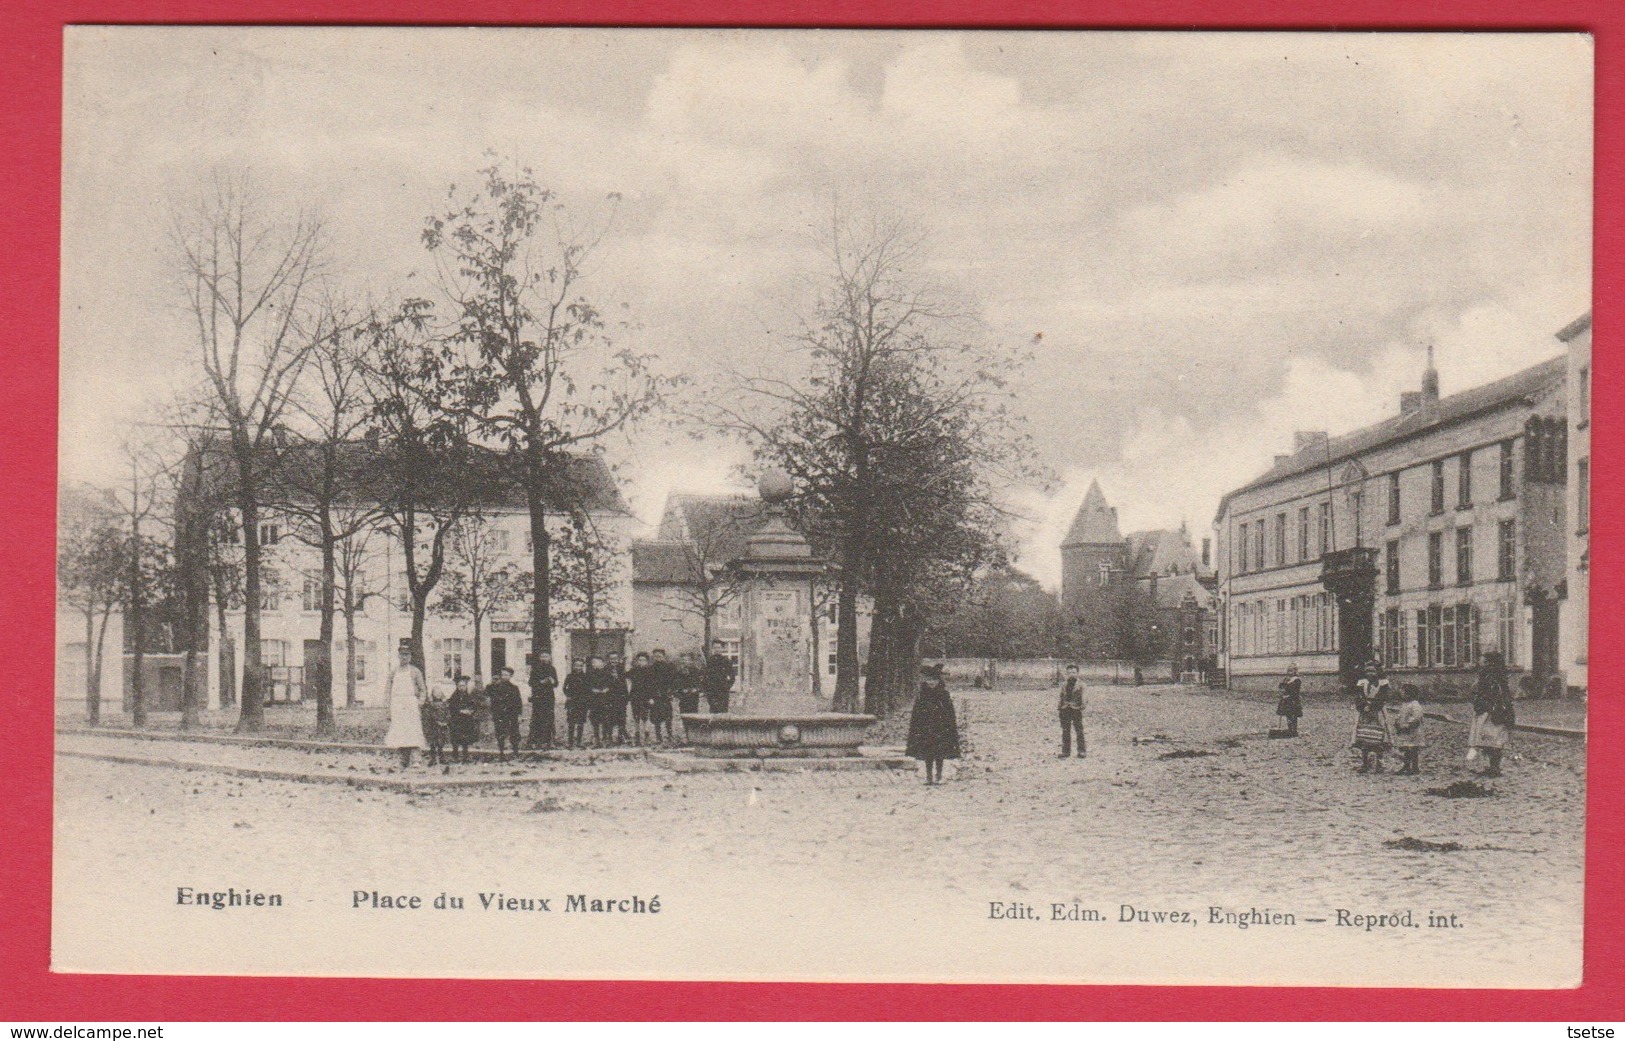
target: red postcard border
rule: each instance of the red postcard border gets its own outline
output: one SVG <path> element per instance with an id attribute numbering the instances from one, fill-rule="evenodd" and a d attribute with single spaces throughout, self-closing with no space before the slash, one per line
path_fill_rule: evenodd
<path id="1" fill-rule="evenodd" d="M 1610 437 L 1625 394 L 1605 308 L 1598 307 L 1594 412 L 1592 676 L 1599 699 L 1591 705 L 1584 984 L 1572 992 L 1402 989 L 504 981 L 54 975 L 48 971 L 52 832 L 53 635 L 62 28 L 74 23 L 485 24 L 1202 28 L 1582 30 L 1596 37 L 1597 114 L 1594 296 L 1607 295 L 1625 268 L 1621 239 L 1621 39 L 1625 37 L 1625 7 L 1599 0 L 1448 0 L 1421 5 L 1398 0 L 1299 0 L 1285 18 L 1278 0 L 1213 0 L 883 3 L 878 0 L 316 0 L 21 0 L 0 13 L 0 119 L 9 249 L 0 270 L 5 330 L 0 452 L 10 485 L 7 537 L 0 539 L 0 660 L 9 666 L 0 690 L 0 716 L 10 737 L 0 822 L 0 1018 L 16 1021 L 348 1019 L 795 1019 L 1220 1020 L 1321 1019 L 1615 1021 L 1625 1019 L 1625 786 L 1625 735 L 1612 681 L 1622 676 L 1622 576 L 1616 551 L 1625 496 L 1614 484 L 1625 450 Z"/>

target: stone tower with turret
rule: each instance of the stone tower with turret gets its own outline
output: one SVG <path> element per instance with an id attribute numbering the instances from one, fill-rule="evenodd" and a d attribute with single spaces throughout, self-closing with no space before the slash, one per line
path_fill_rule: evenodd
<path id="1" fill-rule="evenodd" d="M 1116 510 L 1108 504 L 1097 481 L 1092 482 L 1061 545 L 1062 565 L 1062 609 L 1075 643 L 1073 653 L 1083 658 L 1106 659 L 1117 657 L 1119 651 L 1117 605 L 1124 582 L 1132 585 L 1134 578 L 1128 567 L 1128 546 L 1119 529 Z"/>

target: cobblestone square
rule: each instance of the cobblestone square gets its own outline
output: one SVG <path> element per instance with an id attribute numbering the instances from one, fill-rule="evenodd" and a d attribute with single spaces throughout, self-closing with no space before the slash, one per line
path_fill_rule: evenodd
<path id="1" fill-rule="evenodd" d="M 128 915 L 137 951 L 175 941 L 174 887 L 280 890 L 299 913 L 257 948 L 232 913 L 184 915 L 193 949 L 164 955 L 178 972 L 210 956 L 218 968 L 300 970 L 299 948 L 341 921 L 361 967 L 412 974 L 569 975 L 575 946 L 600 944 L 626 975 L 683 976 L 680 952 L 689 941 L 712 948 L 690 962 L 701 975 L 827 978 L 1152 979 L 1555 985 L 1578 974 L 1582 898 L 1584 740 L 1520 733 L 1508 771 L 1478 799 L 1429 794 L 1472 778 L 1461 726 L 1432 720 L 1422 776 L 1358 775 L 1346 746 L 1353 714 L 1342 704 L 1311 700 L 1299 740 L 1271 740 L 1272 703 L 1173 687 L 1090 689 L 1087 758 L 1059 760 L 1051 691 L 959 692 L 970 748 L 939 788 L 906 771 L 668 774 L 618 756 L 590 762 L 453 767 L 458 775 L 516 782 L 463 792 L 410 794 L 59 757 L 57 877 L 58 957 L 90 958 L 110 916 Z M 563 924 L 543 946 L 505 920 L 383 922 L 346 906 L 354 889 L 437 893 L 447 890 L 661 895 L 667 912 L 656 920 Z M 174 744 L 172 755 L 289 769 L 352 769 L 374 776 L 430 776 L 380 755 L 127 741 L 59 735 L 63 752 Z M 1408 911 L 1416 928 L 1340 926 L 1337 918 Z M 1198 927 L 1174 933 L 1139 916 L 1188 911 Z M 1031 906 L 1043 929 L 995 918 L 993 907 Z M 1055 906 L 1098 914 L 1102 922 L 1062 928 Z M 553 771 L 581 784 L 517 783 Z M 1241 922 L 1293 915 L 1292 928 Z M 855 962 L 842 951 L 861 941 L 870 951 Z"/>

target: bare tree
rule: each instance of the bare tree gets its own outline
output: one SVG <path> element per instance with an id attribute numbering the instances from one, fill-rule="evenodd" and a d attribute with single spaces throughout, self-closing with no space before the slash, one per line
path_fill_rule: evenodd
<path id="1" fill-rule="evenodd" d="M 666 608 L 699 619 L 702 632 L 702 648 L 710 650 L 716 619 L 723 609 L 738 602 L 743 592 L 743 583 L 730 566 L 750 526 L 749 519 L 738 510 L 704 510 L 691 517 L 685 539 L 676 545 L 679 583 L 662 588 L 661 600 Z"/>
<path id="2" fill-rule="evenodd" d="M 276 464 L 277 481 L 282 495 L 282 510 L 293 520 L 291 535 L 320 554 L 319 629 L 315 661 L 305 660 L 304 687 L 315 694 L 318 733 L 334 731 L 331 657 L 335 626 L 338 556 L 341 543 L 378 520 L 378 512 L 367 507 L 367 473 L 371 464 L 356 442 L 370 419 L 362 342 L 355 334 L 362 323 L 348 306 L 328 299 L 316 308 L 313 343 L 302 384 L 289 400 L 289 412 L 299 421 L 293 429 L 297 442 L 279 454 Z"/>
<path id="3" fill-rule="evenodd" d="M 349 532 L 337 545 L 335 575 L 340 608 L 345 624 L 345 687 L 347 708 L 357 706 L 357 654 L 356 619 L 365 610 L 367 602 L 383 592 L 372 584 L 372 577 L 368 568 L 374 539 L 381 536 L 375 518 L 372 524 L 360 525 L 345 519 L 338 527 Z"/>
<path id="4" fill-rule="evenodd" d="M 791 343 L 792 361 L 775 356 L 772 374 L 740 376 L 733 396 L 713 404 L 724 426 L 749 440 L 760 463 L 785 469 L 798 489 L 791 508 L 801 529 L 833 556 L 837 588 L 835 709 L 856 712 L 862 694 L 868 709 L 881 714 L 910 688 L 926 613 L 949 586 L 967 581 L 992 547 L 1000 512 L 989 481 L 1000 468 L 1020 469 L 1025 458 L 1004 402 L 1005 372 L 1021 359 L 986 349 L 975 323 L 919 272 L 924 266 L 921 237 L 897 220 L 860 224 L 836 214 L 826 245 L 827 276 L 811 315 Z M 859 598 L 873 594 L 868 691 L 859 692 L 858 629 Z"/>
<path id="5" fill-rule="evenodd" d="M 553 192 L 541 186 L 527 168 L 506 175 L 495 161 L 479 172 L 480 187 L 458 200 L 454 189 L 449 210 L 426 221 L 422 240 L 438 262 L 442 283 L 455 308 L 453 340 L 469 352 L 465 371 L 481 392 L 472 412 L 484 433 L 498 439 L 511 455 L 526 495 L 531 529 L 532 641 L 537 652 L 550 649 L 554 581 L 548 520 L 588 505 L 572 497 L 573 455 L 655 410 L 674 381 L 651 370 L 651 357 L 612 342 L 601 310 L 583 294 L 585 266 L 603 232 L 578 229 Z"/>
<path id="6" fill-rule="evenodd" d="M 284 218 L 268 214 L 256 195 L 244 182 L 220 178 L 190 211 L 177 218 L 173 235 L 189 311 L 195 320 L 199 360 L 211 391 L 210 407 L 223 427 L 233 467 L 231 503 L 240 524 L 244 587 L 243 674 L 239 731 L 257 731 L 264 726 L 264 697 L 260 637 L 261 552 L 259 525 L 269 468 L 266 453 L 315 342 L 307 322 L 308 298 L 321 264 L 322 232 L 320 221 L 306 213 Z"/>
<path id="7" fill-rule="evenodd" d="M 614 582 L 616 561 L 622 549 L 612 534 L 603 530 L 588 512 L 579 509 L 570 516 L 557 548 L 559 619 L 566 624 L 582 627 L 588 633 L 588 654 L 598 654 L 598 633 L 606 629 L 617 627 L 621 620 L 613 617 L 611 589 Z"/>
<path id="8" fill-rule="evenodd" d="M 369 323 L 370 347 L 366 372 L 369 401 L 369 440 L 374 446 L 370 467 L 380 515 L 401 546 L 411 622 L 411 655 L 417 667 L 426 668 L 422 632 L 430 598 L 446 569 L 448 539 L 460 521 L 482 502 L 494 486 L 494 460 L 472 445 L 470 412 L 448 355 L 427 333 L 427 303 L 408 300 L 399 315 Z"/>
<path id="9" fill-rule="evenodd" d="M 485 677 L 482 659 L 484 624 L 492 613 L 525 600 L 529 577 L 511 563 L 506 542 L 509 534 L 481 512 L 474 511 L 463 517 L 452 531 L 450 539 L 451 554 L 442 582 L 436 610 L 444 615 L 466 617 L 472 621 L 474 645 L 473 670 L 475 678 Z"/>
<path id="10" fill-rule="evenodd" d="M 96 727 L 100 722 L 100 701 L 105 639 L 110 618 L 123 597 L 122 588 L 128 575 L 124 535 L 114 500 L 105 492 L 83 486 L 64 486 L 60 495 L 57 573 L 59 603 L 76 609 L 83 617 L 85 628 L 85 692 L 88 724 Z"/>
<path id="11" fill-rule="evenodd" d="M 157 535 L 163 507 L 170 502 L 164 495 L 166 460 L 158 447 L 138 434 L 128 439 L 122 447 L 128 469 L 128 481 L 114 493 L 124 530 L 126 578 L 121 586 L 125 644 L 132 656 L 129 692 L 132 723 L 137 728 L 145 726 L 148 720 L 145 685 L 144 662 L 148 639 L 147 623 L 153 606 L 168 592 L 167 587 L 171 579 L 169 544 Z"/>

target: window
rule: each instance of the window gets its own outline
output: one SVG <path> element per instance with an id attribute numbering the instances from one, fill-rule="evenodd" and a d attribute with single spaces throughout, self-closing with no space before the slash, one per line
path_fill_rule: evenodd
<path id="1" fill-rule="evenodd" d="M 1415 620 L 1417 655 L 1416 665 L 1426 668 L 1430 662 L 1430 654 L 1431 646 L 1429 638 L 1428 617 L 1428 609 L 1420 608 L 1415 611 Z"/>
<path id="2" fill-rule="evenodd" d="M 1455 659 L 1457 665 L 1464 668 L 1474 667 L 1478 664 L 1479 630 L 1478 610 L 1472 604 L 1460 604 L 1455 608 L 1456 618 L 1457 649 Z"/>
<path id="3" fill-rule="evenodd" d="M 1354 530 L 1356 546 L 1361 544 L 1363 526 L 1363 491 L 1355 491 L 1349 496 L 1350 508 Z"/>
<path id="4" fill-rule="evenodd" d="M 263 639 L 260 641 L 261 647 L 261 665 L 265 667 L 281 667 L 287 665 L 288 653 L 288 642 L 280 639 Z"/>
<path id="5" fill-rule="evenodd" d="M 1443 612 L 1439 605 L 1430 605 L 1425 611 L 1427 635 L 1428 656 L 1425 663 L 1430 666 L 1437 667 L 1444 665 L 1445 647 L 1443 641 Z"/>
<path id="6" fill-rule="evenodd" d="M 1441 665 L 1448 667 L 1456 666 L 1459 647 L 1457 633 L 1457 612 L 1453 606 L 1441 609 L 1433 607 L 1429 610 L 1439 613 L 1441 620 L 1439 628 L 1439 643 L 1441 651 Z"/>
<path id="7" fill-rule="evenodd" d="M 442 661 L 442 675 L 444 679 L 450 680 L 463 673 L 463 657 L 469 641 L 459 638 L 447 638 L 439 641 L 440 652 Z"/>
<path id="8" fill-rule="evenodd" d="M 1331 533 L 1331 506 L 1330 501 L 1319 503 L 1319 534 L 1318 555 L 1323 556 L 1332 550 Z"/>
<path id="9" fill-rule="evenodd" d="M 1504 501 L 1514 498 L 1514 442 L 1510 439 L 1501 442 L 1499 448 L 1500 455 L 1499 462 L 1499 499 Z"/>
<path id="10" fill-rule="evenodd" d="M 260 607 L 262 611 L 279 611 L 281 607 L 281 581 L 279 573 L 274 568 L 262 568 L 260 578 Z"/>
<path id="11" fill-rule="evenodd" d="M 1099 581 L 1099 585 L 1103 587 L 1109 585 L 1111 569 L 1108 561 L 1101 561 L 1098 567 Z"/>
<path id="12" fill-rule="evenodd" d="M 1383 615 L 1383 624 L 1384 640 L 1382 644 L 1385 662 L 1388 667 L 1400 667 L 1406 664 L 1405 652 L 1406 648 L 1405 632 L 1404 628 L 1405 614 L 1401 609 L 1395 607 L 1386 609 Z"/>
<path id="13" fill-rule="evenodd" d="M 1516 548 L 1514 520 L 1503 520 L 1498 524 L 1497 545 L 1497 581 L 1513 581 L 1515 576 Z"/>
<path id="14" fill-rule="evenodd" d="M 507 529 L 497 528 L 492 531 L 492 540 L 493 546 L 496 552 L 505 554 L 509 552 L 510 548 L 510 534 Z"/>
<path id="15" fill-rule="evenodd" d="M 1249 525 L 1244 521 L 1239 527 L 1238 566 L 1238 573 L 1246 573 L 1249 569 Z"/>
<path id="16" fill-rule="evenodd" d="M 1287 562 L 1286 513 L 1278 513 L 1275 518 L 1274 532 L 1275 552 L 1275 563 L 1279 566 L 1284 566 Z"/>
<path id="17" fill-rule="evenodd" d="M 1310 528 L 1309 507 L 1305 506 L 1298 510 L 1298 552 L 1300 561 L 1307 561 L 1311 559 L 1310 544 Z"/>
<path id="18" fill-rule="evenodd" d="M 832 647 L 827 656 L 827 674 L 831 676 L 837 675 L 837 651 Z"/>
<path id="19" fill-rule="evenodd" d="M 1442 584 L 1442 532 L 1431 532 L 1428 536 L 1428 582 L 1429 588 L 1439 588 Z"/>
<path id="20" fill-rule="evenodd" d="M 1390 595 L 1398 594 L 1400 590 L 1399 542 L 1395 539 L 1387 542 L 1385 552 L 1386 592 Z"/>
<path id="21" fill-rule="evenodd" d="M 1473 498 L 1472 487 L 1472 452 L 1468 450 L 1461 453 L 1458 458 L 1457 509 L 1463 509 L 1471 507 Z"/>
<path id="22" fill-rule="evenodd" d="M 1444 509 L 1445 489 L 1444 460 L 1436 460 L 1432 462 L 1431 473 L 1431 512 L 1435 514 L 1442 513 Z"/>
<path id="23" fill-rule="evenodd" d="M 1500 605 L 1497 612 L 1496 635 L 1496 646 L 1503 656 L 1507 665 L 1512 666 L 1517 663 L 1518 606 L 1515 600 L 1508 600 Z"/>
<path id="24" fill-rule="evenodd" d="M 280 526 L 277 522 L 263 521 L 258 526 L 260 546 L 274 546 L 278 544 L 280 539 Z"/>
<path id="25" fill-rule="evenodd" d="M 1577 522 L 1577 534 L 1586 535 L 1589 530 L 1589 456 L 1578 460 L 1576 465 L 1577 497 L 1576 504 Z"/>
<path id="26" fill-rule="evenodd" d="M 1266 540 L 1265 523 L 1261 517 L 1254 525 L 1255 540 L 1254 545 L 1255 567 L 1261 571 L 1265 566 L 1265 550 Z"/>
<path id="27" fill-rule="evenodd" d="M 1471 585 L 1473 577 L 1472 529 L 1469 525 L 1457 528 L 1455 532 L 1456 570 L 1457 584 L 1461 586 Z"/>
<path id="28" fill-rule="evenodd" d="M 1398 525 L 1401 521 L 1400 473 L 1396 471 L 1389 474 L 1388 483 L 1388 513 L 1387 524 L 1392 525 Z"/>
<path id="29" fill-rule="evenodd" d="M 322 579 L 319 572 L 306 572 L 302 577 L 301 598 L 301 610 L 307 612 L 319 612 L 322 607 Z"/>
<path id="30" fill-rule="evenodd" d="M 1577 373 L 1577 392 L 1578 414 L 1577 427 L 1582 429 L 1589 423 L 1590 401 L 1590 373 L 1589 366 L 1581 366 Z"/>
<path id="31" fill-rule="evenodd" d="M 738 669 L 740 657 L 740 640 L 722 640 L 723 647 L 722 654 L 735 666 L 736 681 L 735 685 L 737 688 Z"/>
<path id="32" fill-rule="evenodd" d="M 829 625 L 833 627 L 838 626 L 839 620 L 839 600 L 832 600 L 828 605 L 826 611 L 826 619 Z"/>
<path id="33" fill-rule="evenodd" d="M 355 643 L 354 657 L 355 667 L 355 678 L 358 683 L 363 683 L 367 681 L 367 665 L 369 657 L 375 653 L 376 642 L 371 640 L 363 641 L 358 639 Z"/>

